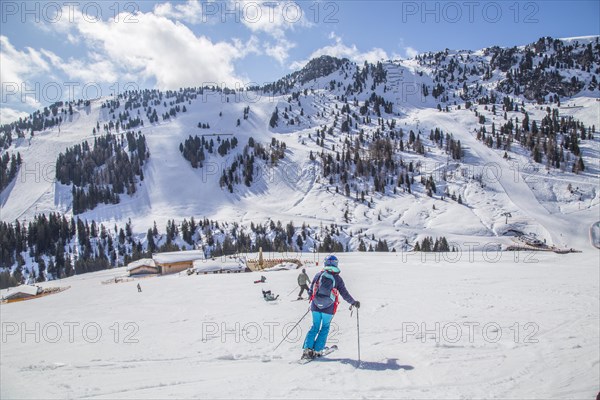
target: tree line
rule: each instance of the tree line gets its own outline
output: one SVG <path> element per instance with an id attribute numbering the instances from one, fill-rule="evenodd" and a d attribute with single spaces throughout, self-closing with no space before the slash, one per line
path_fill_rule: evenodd
<path id="1" fill-rule="evenodd" d="M 6 188 L 15 178 L 17 174 L 22 161 L 20 153 L 14 154 L 10 154 L 6 151 L 0 158 L 0 192 Z"/>
<path id="2" fill-rule="evenodd" d="M 111 227 L 104 224 L 56 213 L 38 215 L 27 223 L 19 221 L 12 223 L 0 222 L 0 288 L 18 285 L 29 281 L 37 282 L 64 278 L 74 275 L 122 266 L 141 258 L 150 257 L 156 252 L 175 251 L 198 248 L 208 257 L 250 252 L 256 252 L 261 248 L 266 252 L 305 252 L 384 251 L 389 251 L 387 241 L 347 230 L 336 223 L 315 228 L 304 223 L 297 227 L 291 221 L 286 224 L 271 220 L 261 224 L 252 223 L 248 226 L 212 220 L 190 218 L 177 223 L 173 220 L 168 221 L 165 229 L 161 234 L 156 225 L 148 229 L 146 235 L 134 234 L 131 221 L 126 222 L 124 227 L 115 225 Z M 358 246 L 351 246 L 350 239 L 357 237 Z"/>

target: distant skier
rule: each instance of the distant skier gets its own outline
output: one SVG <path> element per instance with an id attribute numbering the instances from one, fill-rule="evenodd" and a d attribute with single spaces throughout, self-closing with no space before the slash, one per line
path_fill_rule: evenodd
<path id="1" fill-rule="evenodd" d="M 310 289 L 309 289 L 308 285 L 311 284 L 311 281 L 306 273 L 306 271 L 303 267 L 301 275 L 299 274 L 297 279 L 300 290 L 298 297 L 298 300 L 301 300 L 303 292 L 306 290 L 308 294 Z"/>
<path id="2" fill-rule="evenodd" d="M 255 284 L 260 283 L 264 283 L 266 281 L 266 277 L 261 275 L 261 278 L 258 280 L 254 281 Z"/>
<path id="3" fill-rule="evenodd" d="M 269 290 L 262 290 L 264 300 L 267 301 L 273 301 L 278 299 L 279 295 L 276 296 L 272 294 L 273 293 Z"/>
<path id="4" fill-rule="evenodd" d="M 138 292 L 142 292 L 141 286 L 138 282 L 137 286 Z"/>
<path id="5" fill-rule="evenodd" d="M 302 358 L 314 358 L 321 355 L 326 343 L 331 321 L 337 309 L 339 303 L 338 296 L 338 292 L 349 303 L 358 309 L 360 306 L 360 302 L 353 299 L 347 290 L 343 280 L 339 274 L 338 260 L 336 256 L 331 255 L 325 258 L 324 266 L 323 270 L 315 275 L 308 293 L 311 301 L 311 308 L 313 320 L 313 324 L 306 336 L 303 346 L 303 353 Z"/>

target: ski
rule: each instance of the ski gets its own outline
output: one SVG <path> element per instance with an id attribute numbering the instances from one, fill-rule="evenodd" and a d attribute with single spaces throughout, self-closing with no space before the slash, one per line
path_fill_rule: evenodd
<path id="1" fill-rule="evenodd" d="M 298 363 L 303 365 L 308 363 L 314 360 L 317 360 L 328 355 L 339 349 L 338 348 L 337 345 L 332 345 L 334 346 L 324 348 L 321 355 L 321 356 L 313 358 L 301 358 L 298 362 Z"/>

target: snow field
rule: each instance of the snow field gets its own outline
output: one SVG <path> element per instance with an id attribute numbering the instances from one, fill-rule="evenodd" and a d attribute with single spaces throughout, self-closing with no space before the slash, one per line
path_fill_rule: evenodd
<path id="1" fill-rule="evenodd" d="M 83 275 L 45 284 L 71 285 L 68 291 L 30 301 L 1 305 L 2 333 L 2 397 L 88 398 L 196 398 L 264 398 L 273 397 L 362 398 L 589 398 L 595 395 L 599 381 L 598 250 L 575 254 L 524 253 L 517 259 L 514 253 L 504 252 L 496 263 L 488 261 L 479 251 L 454 263 L 416 254 L 340 254 L 342 273 L 350 293 L 361 302 L 360 316 L 361 364 L 357 367 L 356 314 L 350 316 L 347 303 L 341 302 L 329 340 L 341 348 L 328 358 L 303 366 L 295 363 L 301 352 L 301 343 L 311 323 L 308 316 L 276 351 L 272 349 L 307 310 L 306 301 L 294 301 L 297 271 L 267 272 L 265 284 L 252 284 L 260 274 L 176 275 L 108 285 L 100 283 L 125 271 L 118 269 Z M 264 302 L 260 289 L 270 289 L 281 298 L 276 304 Z M 307 270 L 311 277 L 320 269 L 310 265 Z M 143 292 L 137 293 L 136 283 L 140 282 Z"/>

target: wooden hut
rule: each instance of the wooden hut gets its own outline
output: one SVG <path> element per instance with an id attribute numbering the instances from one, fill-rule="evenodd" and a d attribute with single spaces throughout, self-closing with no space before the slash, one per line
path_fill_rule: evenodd
<path id="1" fill-rule="evenodd" d="M 201 250 L 193 250 L 189 251 L 185 251 L 162 253 L 153 254 L 153 259 L 155 263 L 160 269 L 160 273 L 164 275 L 167 274 L 177 273 L 193 267 L 194 261 L 204 259 L 204 252 Z"/>
<path id="2" fill-rule="evenodd" d="M 129 276 L 135 276 L 151 274 L 159 274 L 159 268 L 153 259 L 145 258 L 129 263 L 127 269 Z"/>
<path id="3" fill-rule="evenodd" d="M 7 301 L 20 299 L 24 299 L 37 296 L 42 292 L 42 288 L 38 286 L 28 285 L 21 285 L 14 288 L 9 289 L 7 293 L 3 299 Z"/>

